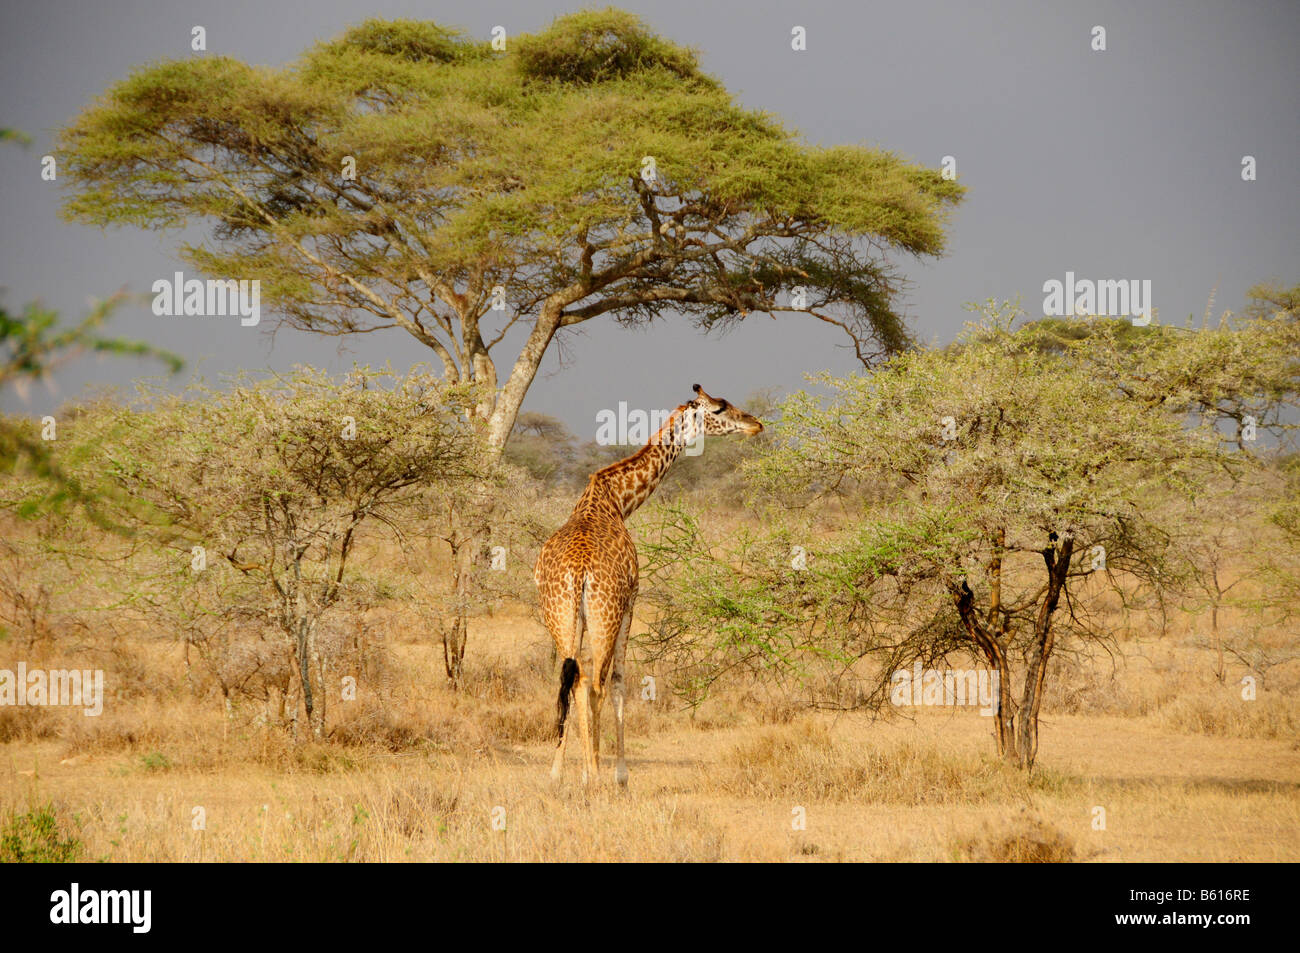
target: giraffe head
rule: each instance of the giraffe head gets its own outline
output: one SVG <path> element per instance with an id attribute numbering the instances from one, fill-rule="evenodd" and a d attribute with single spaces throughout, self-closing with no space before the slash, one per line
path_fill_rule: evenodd
<path id="1" fill-rule="evenodd" d="M 704 391 L 698 383 L 693 385 L 693 390 L 698 396 L 686 406 L 696 409 L 696 417 L 700 434 L 712 436 L 736 433 L 752 436 L 762 432 L 763 426 L 759 420 L 724 399 L 713 398 Z"/>

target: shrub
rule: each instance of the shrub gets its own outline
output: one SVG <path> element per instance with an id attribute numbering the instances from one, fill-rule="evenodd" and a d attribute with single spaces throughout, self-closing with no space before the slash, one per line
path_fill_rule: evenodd
<path id="1" fill-rule="evenodd" d="M 1080 859 L 1078 851 L 1072 840 L 1059 829 L 1040 818 L 1023 811 L 1000 828 L 994 828 L 986 824 L 985 829 L 974 837 L 958 841 L 954 846 L 954 858 L 965 861 L 1007 863 L 1049 863 L 1070 862 Z"/>
<path id="2" fill-rule="evenodd" d="M 22 814 L 11 812 L 0 835 L 0 863 L 66 863 L 79 861 L 83 848 L 79 840 L 64 831 L 52 805 L 46 804 Z"/>

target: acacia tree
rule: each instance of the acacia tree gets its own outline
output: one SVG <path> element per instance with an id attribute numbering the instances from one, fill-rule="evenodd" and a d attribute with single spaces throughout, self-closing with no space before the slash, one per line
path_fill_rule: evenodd
<path id="1" fill-rule="evenodd" d="M 324 617 L 348 593 L 358 535 L 375 526 L 395 530 L 421 508 L 429 491 L 485 480 L 487 455 L 480 436 L 466 425 L 465 411 L 473 404 L 472 390 L 450 387 L 419 369 L 401 377 L 357 368 L 340 386 L 318 371 L 303 368 L 284 378 L 237 380 L 227 392 L 198 388 L 187 396 L 145 391 L 145 402 L 136 407 L 106 405 L 79 423 L 59 450 L 59 461 L 88 486 L 105 485 L 148 506 L 152 519 L 138 526 L 149 538 L 161 538 L 170 570 L 160 571 L 157 559 L 145 566 L 165 586 L 156 600 L 177 628 L 197 627 L 210 636 L 238 618 L 259 617 L 285 635 L 308 723 L 318 737 L 324 724 L 320 661 L 314 640 Z M 206 575 L 224 565 L 222 577 L 210 585 Z M 139 512 L 139 505 L 123 513 L 124 521 Z"/>
<path id="2" fill-rule="evenodd" d="M 692 663 L 717 670 L 743 658 L 772 670 L 828 658 L 868 684 L 849 703 L 884 704 L 893 672 L 918 660 L 930 665 L 956 649 L 974 655 L 998 674 L 994 721 L 999 752 L 1023 767 L 1032 767 L 1038 750 L 1038 718 L 1050 661 L 1059 644 L 1109 640 L 1098 613 L 1102 593 L 1158 596 L 1179 584 L 1190 565 L 1181 543 L 1199 531 L 1183 504 L 1213 469 L 1251 466 L 1251 457 L 1226 446 L 1211 414 L 1187 422 L 1190 408 L 1216 406 L 1216 382 L 1230 379 L 1259 385 L 1257 413 L 1286 385 L 1298 340 L 1294 326 L 1264 323 L 1196 332 L 1157 327 L 1145 330 L 1151 345 L 1120 341 L 1127 332 L 1114 322 L 1078 322 L 1084 333 L 1062 335 L 1059 322 L 1011 331 L 1012 308 L 996 308 L 949 349 L 902 354 L 874 373 L 845 379 L 817 378 L 832 393 L 828 400 L 800 393 L 784 404 L 771 451 L 755 464 L 778 527 L 763 540 L 700 548 L 691 525 L 669 520 L 655 544 L 674 557 L 657 561 L 667 578 L 653 582 L 663 615 L 657 625 L 664 650 L 686 629 L 706 630 Z M 830 494 L 845 494 L 850 525 L 821 540 L 780 515 L 794 504 Z M 1243 384 L 1234 391 L 1233 410 L 1253 404 Z M 806 548 L 805 566 L 789 559 L 792 543 Z"/>
<path id="3" fill-rule="evenodd" d="M 435 353 L 448 381 L 484 385 L 476 410 L 492 447 L 503 448 L 542 357 L 563 330 L 608 314 L 625 324 L 644 323 L 669 310 L 686 313 L 708 328 L 759 311 L 799 311 L 842 328 L 861 359 L 905 345 L 909 335 L 894 306 L 900 280 L 885 254 L 938 255 L 944 246 L 943 217 L 964 191 L 956 182 L 885 152 L 857 147 L 805 146 L 771 116 L 740 107 L 718 81 L 700 71 L 695 53 L 656 36 L 631 14 L 610 10 L 564 16 L 539 34 L 511 37 L 504 52 L 431 22 L 370 20 L 315 48 L 285 69 L 258 68 L 223 56 L 151 64 L 113 86 L 61 134 L 60 162 L 73 191 L 64 210 L 76 222 L 160 228 L 210 224 L 211 242 L 180 247 L 185 261 L 216 278 L 260 278 L 263 300 L 292 326 L 336 336 L 399 327 Z"/>

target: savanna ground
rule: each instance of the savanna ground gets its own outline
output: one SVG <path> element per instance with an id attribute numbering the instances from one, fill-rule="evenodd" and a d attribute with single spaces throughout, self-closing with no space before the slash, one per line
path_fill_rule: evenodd
<path id="1" fill-rule="evenodd" d="M 95 718 L 70 709 L 0 708 L 0 809 L 10 850 L 33 839 L 32 820 L 53 821 L 43 849 L 75 842 L 68 856 L 104 861 L 448 861 L 452 860 L 863 861 L 1055 860 L 1110 861 L 1292 861 L 1300 858 L 1300 751 L 1294 661 L 1271 671 L 1256 700 L 1242 700 L 1239 682 L 1246 669 L 1229 665 L 1223 682 L 1214 677 L 1215 655 L 1196 638 L 1204 617 L 1176 616 L 1163 634 L 1121 639 L 1117 656 L 1063 662 L 1045 708 L 1038 765 L 1029 775 L 996 759 L 989 720 L 972 709 L 897 709 L 880 719 L 861 712 L 809 711 L 797 690 L 730 684 L 692 711 L 674 698 L 661 678 L 654 701 L 641 697 L 644 668 L 630 661 L 627 733 L 631 780 L 626 794 L 612 785 L 613 718 L 608 705 L 602 719 L 603 785 L 588 796 L 580 786 L 576 745 L 560 788 L 548 781 L 557 676 L 548 636 L 526 607 L 508 604 L 474 622 L 462 687 L 454 692 L 444 680 L 441 647 L 400 598 L 351 623 L 369 640 L 355 701 L 331 701 L 325 740 L 295 740 L 285 728 L 266 724 L 268 705 L 246 698 L 227 707 L 164 632 L 117 633 L 107 646 L 89 630 L 0 643 L 0 667 L 104 667 L 107 676 L 104 712 Z"/>

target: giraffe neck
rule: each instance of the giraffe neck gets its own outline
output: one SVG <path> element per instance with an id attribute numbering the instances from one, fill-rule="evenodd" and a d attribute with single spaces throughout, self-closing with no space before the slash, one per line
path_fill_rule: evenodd
<path id="1" fill-rule="evenodd" d="M 687 444 L 694 439 L 696 429 L 687 416 L 694 411 L 687 404 L 677 407 L 664 424 L 645 446 L 631 456 L 603 468 L 592 475 L 583 498 L 601 497 L 613 503 L 625 519 L 648 499 Z"/>

